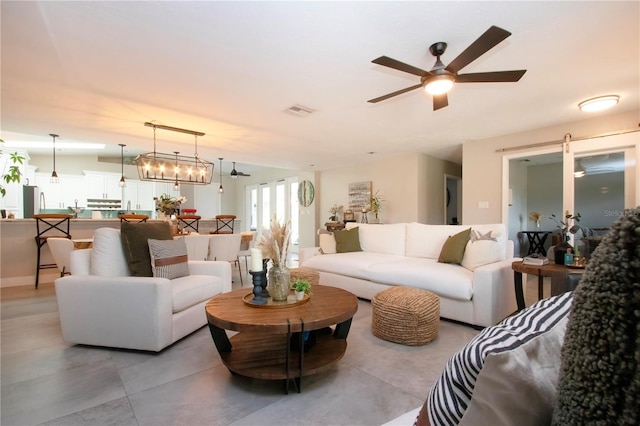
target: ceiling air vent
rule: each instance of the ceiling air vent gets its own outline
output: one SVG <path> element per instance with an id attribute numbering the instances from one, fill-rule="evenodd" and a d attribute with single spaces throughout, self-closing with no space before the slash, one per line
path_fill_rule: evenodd
<path id="1" fill-rule="evenodd" d="M 285 110 L 283 112 L 290 115 L 303 118 L 308 116 L 312 114 L 315 110 L 312 109 L 301 105 L 296 105 L 292 106 Z"/>

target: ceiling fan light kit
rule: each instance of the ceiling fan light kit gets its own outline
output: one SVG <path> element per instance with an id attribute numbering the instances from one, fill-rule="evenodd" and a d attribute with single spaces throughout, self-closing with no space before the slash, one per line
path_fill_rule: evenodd
<path id="1" fill-rule="evenodd" d="M 512 34 L 496 26 L 492 26 L 453 60 L 449 65 L 445 66 L 440 59 L 447 47 L 447 43 L 439 42 L 432 44 L 429 49 L 432 55 L 436 57 L 436 63 L 429 72 L 385 56 L 373 59 L 373 63 L 409 73 L 420 77 L 420 84 L 403 89 L 369 100 L 370 103 L 376 103 L 407 92 L 422 87 L 429 93 L 433 95 L 433 111 L 448 106 L 447 92 L 453 87 L 454 83 L 509 82 L 518 82 L 527 70 L 498 71 L 462 74 L 458 74 L 462 69 L 504 40 Z"/>
<path id="2" fill-rule="evenodd" d="M 144 125 L 153 128 L 154 144 L 153 151 L 138 155 L 135 160 L 138 173 L 140 180 L 166 182 L 174 183 L 174 188 L 179 187 L 179 183 L 197 185 L 207 185 L 211 183 L 213 174 L 214 164 L 199 157 L 197 150 L 197 136 L 204 136 L 204 133 L 185 129 L 145 122 Z M 195 136 L 195 152 L 194 156 L 180 156 L 178 151 L 171 154 L 156 152 L 156 129 L 166 130 L 190 134 Z"/>
<path id="3" fill-rule="evenodd" d="M 610 108 L 616 105 L 619 101 L 619 96 L 615 95 L 607 95 L 589 99 L 582 102 L 578 104 L 580 111 L 590 112 L 594 112 L 599 111 Z"/>

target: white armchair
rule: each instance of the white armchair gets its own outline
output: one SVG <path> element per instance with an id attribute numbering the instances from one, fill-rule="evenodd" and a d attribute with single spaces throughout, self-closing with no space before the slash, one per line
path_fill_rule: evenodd
<path id="1" fill-rule="evenodd" d="M 229 262 L 203 261 L 188 261 L 190 275 L 170 280 L 163 277 L 130 277 L 121 242 L 119 229 L 102 228 L 95 231 L 93 249 L 87 250 L 77 250 L 71 253 L 71 275 L 56 280 L 55 285 L 63 337 L 65 341 L 72 343 L 153 351 L 159 351 L 207 324 L 205 306 L 208 300 L 218 294 L 231 291 L 231 268 Z"/>

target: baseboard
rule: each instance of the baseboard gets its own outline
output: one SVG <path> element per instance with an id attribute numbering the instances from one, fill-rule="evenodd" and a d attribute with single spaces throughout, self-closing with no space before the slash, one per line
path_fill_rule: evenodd
<path id="1" fill-rule="evenodd" d="M 0 278 L 0 288 L 13 287 L 29 285 L 35 286 L 35 275 L 29 275 L 31 276 L 8 277 L 4 277 Z M 39 279 L 40 282 L 52 282 L 59 277 L 59 272 L 50 272 L 48 273 L 41 271 Z"/>

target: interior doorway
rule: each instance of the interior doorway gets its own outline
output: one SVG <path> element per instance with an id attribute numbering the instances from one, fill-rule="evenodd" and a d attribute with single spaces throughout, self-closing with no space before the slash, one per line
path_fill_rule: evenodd
<path id="1" fill-rule="evenodd" d="M 444 207 L 445 213 L 445 220 L 444 224 L 458 225 L 462 223 L 461 211 L 462 203 L 461 199 L 462 195 L 462 177 L 450 175 L 445 175 Z"/>

